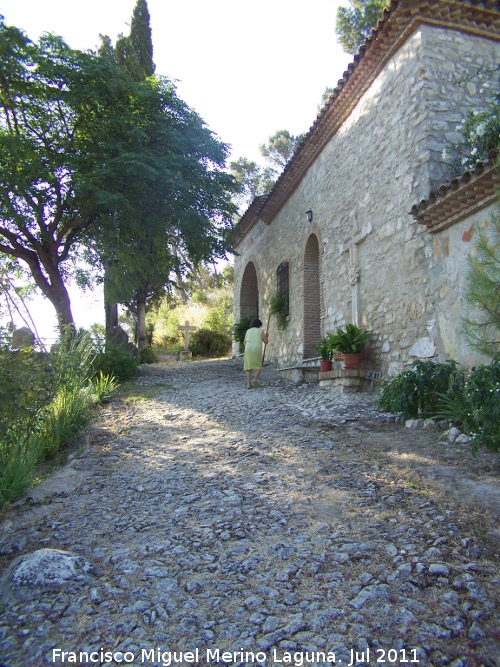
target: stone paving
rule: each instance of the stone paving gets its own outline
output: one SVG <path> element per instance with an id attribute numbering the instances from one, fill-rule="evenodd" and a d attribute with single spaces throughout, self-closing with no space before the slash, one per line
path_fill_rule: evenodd
<path id="1" fill-rule="evenodd" d="M 88 431 L 86 444 L 63 471 L 31 494 L 33 500 L 17 504 L 7 512 L 0 527 L 0 555 L 6 567 L 1 590 L 0 667 L 25 667 L 55 664 L 208 665 L 406 665 L 466 667 L 500 667 L 499 575 L 496 554 L 483 548 L 475 533 L 458 524 L 451 505 L 391 472 L 375 457 L 356 450 L 341 427 L 355 428 L 359 438 L 368 438 L 388 417 L 378 413 L 370 394 L 343 396 L 312 385 L 296 386 L 280 380 L 271 366 L 263 370 L 262 387 L 247 391 L 240 359 L 143 368 L 137 382 L 149 399 L 111 402 Z M 41 570 L 46 555 L 66 559 L 62 583 Z M 38 554 L 34 582 L 12 568 L 29 554 Z M 396 439 L 403 426 L 388 425 Z"/>

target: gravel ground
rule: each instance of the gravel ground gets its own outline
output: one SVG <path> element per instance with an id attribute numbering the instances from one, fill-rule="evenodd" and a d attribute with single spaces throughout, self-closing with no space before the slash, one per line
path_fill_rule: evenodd
<path id="1" fill-rule="evenodd" d="M 499 458 L 487 452 L 473 459 L 467 446 L 438 443 L 439 432 L 410 430 L 377 412 L 373 395 L 344 395 L 312 385 L 297 386 L 281 381 L 273 367 L 264 368 L 261 387 L 247 391 L 241 359 L 142 367 L 133 392 L 108 404 L 87 431 L 70 463 L 5 512 L 0 527 L 0 558 L 6 572 L 1 590 L 0 667 L 25 667 L 51 664 L 212 665 L 406 665 L 466 667 L 500 667 L 500 615 L 497 531 L 500 501 Z M 62 587 L 43 585 L 13 589 L 10 565 L 17 557 L 48 548 L 70 552 L 89 568 Z"/>

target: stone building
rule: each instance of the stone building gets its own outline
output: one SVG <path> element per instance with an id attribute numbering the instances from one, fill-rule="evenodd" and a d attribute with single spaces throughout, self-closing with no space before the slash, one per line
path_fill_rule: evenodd
<path id="1" fill-rule="evenodd" d="M 352 322 L 372 332 L 365 354 L 364 368 L 379 369 L 386 378 L 396 375 L 418 357 L 443 361 L 452 357 L 466 367 L 477 361 L 461 335 L 463 283 L 475 225 L 487 225 L 496 206 L 497 173 L 491 161 L 479 164 L 475 170 L 448 184 L 443 152 L 460 139 L 457 128 L 469 109 L 485 107 L 481 72 L 500 63 L 500 2 L 489 0 L 394 0 L 340 81 L 269 195 L 256 199 L 241 218 L 235 263 L 234 318 L 258 314 L 266 327 L 271 296 L 286 291 L 289 302 L 288 327 L 277 331 L 275 318 L 270 318 L 270 342 L 265 357 L 286 368 L 316 355 L 315 343 L 327 332 Z"/>

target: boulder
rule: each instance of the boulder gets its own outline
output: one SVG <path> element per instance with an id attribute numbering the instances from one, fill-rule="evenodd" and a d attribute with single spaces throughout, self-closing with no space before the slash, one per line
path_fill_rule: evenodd
<path id="1" fill-rule="evenodd" d="M 137 359 L 138 354 L 138 349 L 133 343 L 129 342 L 129 336 L 119 325 L 111 329 L 106 335 L 106 348 L 112 348 L 119 349 L 129 353 Z"/>
<path id="2" fill-rule="evenodd" d="M 10 598 L 21 600 L 31 600 L 38 599 L 46 592 L 77 590 L 94 582 L 96 574 L 95 566 L 83 557 L 70 552 L 48 548 L 44 548 L 16 558 L 7 568 L 0 582 L 0 598 L 4 603 Z"/>
<path id="3" fill-rule="evenodd" d="M 120 326 L 116 326 L 111 329 L 106 335 L 106 339 L 107 343 L 113 347 L 124 348 L 128 347 L 129 340 L 129 336 Z"/>
<path id="4" fill-rule="evenodd" d="M 35 337 L 31 330 L 27 327 L 21 327 L 13 331 L 12 336 L 11 347 L 14 349 L 23 349 L 32 348 L 35 343 Z"/>

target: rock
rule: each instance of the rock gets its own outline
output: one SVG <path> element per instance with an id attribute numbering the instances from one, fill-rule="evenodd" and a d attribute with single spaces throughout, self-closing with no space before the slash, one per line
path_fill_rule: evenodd
<path id="1" fill-rule="evenodd" d="M 443 436 L 448 442 L 453 443 L 454 443 L 461 433 L 459 429 L 455 427 L 451 427 L 450 429 L 443 434 Z"/>
<path id="2" fill-rule="evenodd" d="M 358 595 L 354 599 L 350 601 L 350 605 L 359 610 L 368 601 L 388 599 L 390 594 L 390 587 L 386 584 L 375 584 L 366 587 L 360 591 Z"/>
<path id="3" fill-rule="evenodd" d="M 423 359 L 434 357 L 436 352 L 434 342 L 428 337 L 422 337 L 412 346 L 408 352 L 409 356 L 412 356 Z"/>
<path id="4" fill-rule="evenodd" d="M 449 576 L 450 572 L 449 568 L 445 564 L 439 563 L 434 563 L 429 565 L 429 569 L 428 570 L 430 575 L 439 576 Z"/>
<path id="5" fill-rule="evenodd" d="M 14 349 L 25 349 L 32 348 L 35 343 L 35 337 L 31 330 L 27 327 L 20 327 L 22 328 L 15 329 L 12 334 L 11 347 Z"/>
<path id="6" fill-rule="evenodd" d="M 95 567 L 86 559 L 71 552 L 45 548 L 29 554 L 22 555 L 14 560 L 7 569 L 0 584 L 0 598 L 4 600 L 12 596 L 17 599 L 24 600 L 36 600 L 49 591 L 68 591 L 68 589 L 78 589 L 86 585 L 93 583 L 96 572 Z"/>
<path id="7" fill-rule="evenodd" d="M 387 581 L 391 583 L 398 582 L 402 582 L 407 580 L 411 575 L 412 571 L 412 567 L 410 563 L 405 563 L 398 567 L 398 568 L 393 574 L 388 577 Z"/>
<path id="8" fill-rule="evenodd" d="M 115 326 L 107 333 L 106 340 L 106 349 L 111 348 L 116 348 L 131 353 L 133 357 L 138 357 L 138 349 L 133 343 L 129 342 L 129 335 L 119 326 Z"/>
<path id="9" fill-rule="evenodd" d="M 246 392 L 241 360 L 141 367 L 136 380 L 154 399 L 112 403 L 100 413 L 82 451 L 76 451 L 70 467 L 81 482 L 7 510 L 0 528 L 0 553 L 3 562 L 48 546 L 64 545 L 76 563 L 99 563 L 102 577 L 75 565 L 54 591 L 37 587 L 38 596 L 14 597 L 9 588 L 0 619 L 0 663 L 15 667 L 53 663 L 52 647 L 98 650 L 101 646 L 140 655 L 143 647 L 174 647 L 187 651 L 199 646 L 202 662 L 205 647 L 236 650 L 333 650 L 339 664 L 350 664 L 351 649 L 377 657 L 375 649 L 406 651 L 407 660 L 418 656 L 421 665 L 443 665 L 467 655 L 467 662 L 485 662 L 497 647 L 495 602 L 500 579 L 496 562 L 467 525 L 461 526 L 458 505 L 422 486 L 409 487 L 408 460 L 377 448 L 382 441 L 421 456 L 420 442 L 436 441 L 432 434 L 379 423 L 375 397 L 338 395 L 308 384 L 298 388 L 279 379 L 272 369 L 265 368 L 260 392 Z M 452 460 L 453 485 L 467 472 Z M 425 458 L 434 446 L 437 453 L 458 448 L 426 444 Z M 437 466 L 429 465 L 430 479 Z"/>
<path id="10" fill-rule="evenodd" d="M 422 419 L 407 419 L 405 422 L 405 427 L 408 428 L 413 429 L 417 429 L 424 428 L 424 420 Z"/>
<path id="11" fill-rule="evenodd" d="M 473 622 L 471 626 L 468 633 L 468 638 L 473 641 L 477 641 L 485 637 L 486 637 L 486 635 L 484 631 L 481 627 L 477 622 Z"/>

